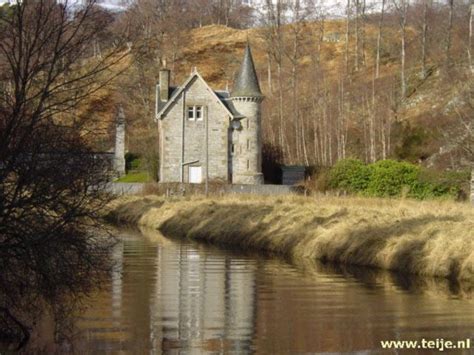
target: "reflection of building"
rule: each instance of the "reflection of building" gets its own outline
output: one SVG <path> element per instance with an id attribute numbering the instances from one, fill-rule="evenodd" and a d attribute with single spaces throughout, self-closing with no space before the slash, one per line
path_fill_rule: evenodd
<path id="1" fill-rule="evenodd" d="M 436 339 L 441 328 L 446 339 L 464 339 L 472 336 L 473 323 L 472 303 L 453 301 L 451 293 L 447 299 L 436 293 L 426 297 L 422 296 L 417 288 L 421 280 L 415 279 L 411 285 L 406 279 L 395 281 L 402 276 L 363 269 L 352 270 L 341 267 L 310 265 L 303 273 L 278 260 L 238 257 L 228 252 L 182 243 L 175 243 L 156 236 L 160 244 L 147 242 L 143 239 L 125 239 L 122 245 L 118 245 L 113 254 L 116 265 L 109 289 L 93 298 L 93 307 L 82 316 L 80 328 L 86 332 L 75 349 L 77 353 L 118 353 L 122 351 L 135 354 L 154 353 L 200 353 L 204 352 L 261 353 L 275 354 L 286 353 L 345 352 L 371 353 L 380 351 L 380 340 L 393 339 Z M 446 293 L 449 282 L 441 287 Z M 407 286 L 410 294 L 402 292 Z"/>
<path id="2" fill-rule="evenodd" d="M 151 347 L 155 351 L 177 348 L 196 348 L 214 351 L 248 349 L 253 335 L 254 311 L 254 294 L 255 282 L 253 269 L 249 269 L 248 264 L 241 266 L 239 261 L 218 252 L 210 255 L 187 245 L 180 244 L 172 248 L 159 249 L 156 259 L 156 284 L 151 299 L 150 311 L 151 315 L 150 332 Z"/>

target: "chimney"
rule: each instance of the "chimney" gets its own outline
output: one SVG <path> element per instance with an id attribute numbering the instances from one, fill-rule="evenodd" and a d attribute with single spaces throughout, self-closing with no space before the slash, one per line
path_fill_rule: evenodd
<path id="1" fill-rule="evenodd" d="M 169 96 L 170 76 L 170 70 L 166 69 L 161 69 L 159 73 L 159 88 L 160 86 L 159 94 L 159 98 L 161 102 L 166 102 L 169 100 Z"/>

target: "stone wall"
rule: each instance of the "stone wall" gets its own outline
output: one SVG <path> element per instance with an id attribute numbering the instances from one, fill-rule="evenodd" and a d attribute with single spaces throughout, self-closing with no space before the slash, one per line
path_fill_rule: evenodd
<path id="1" fill-rule="evenodd" d="M 113 182 L 106 185 L 105 190 L 114 195 L 154 194 L 159 195 L 179 196 L 200 195 L 205 193 L 205 184 L 156 183 L 123 183 Z M 257 185 L 239 184 L 235 185 L 227 184 L 216 186 L 211 186 L 210 191 L 210 195 L 241 194 L 266 195 L 276 195 L 303 194 L 304 190 L 299 187 L 294 186 L 274 185 L 267 184 Z"/>
<path id="2" fill-rule="evenodd" d="M 240 184 L 263 184 L 262 163 L 261 121 L 261 98 L 236 98 L 232 100 L 238 112 L 245 116 L 241 121 L 242 128 L 234 136 L 235 151 L 233 169 L 233 183 Z"/>

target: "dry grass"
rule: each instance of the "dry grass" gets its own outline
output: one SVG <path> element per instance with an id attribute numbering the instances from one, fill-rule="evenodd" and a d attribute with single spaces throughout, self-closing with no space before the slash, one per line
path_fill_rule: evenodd
<path id="1" fill-rule="evenodd" d="M 474 210 L 469 205 L 450 202 L 425 202 L 398 200 L 328 197 L 308 198 L 295 196 L 279 197 L 245 196 L 239 195 L 207 199 L 200 197 L 166 199 L 152 196 L 144 197 L 132 196 L 117 200 L 111 204 L 108 219 L 117 223 L 130 223 L 158 229 L 166 236 L 191 238 L 216 244 L 228 244 L 239 248 L 260 250 L 302 260 L 326 260 L 347 264 L 362 265 L 423 275 L 437 276 L 474 282 Z"/>

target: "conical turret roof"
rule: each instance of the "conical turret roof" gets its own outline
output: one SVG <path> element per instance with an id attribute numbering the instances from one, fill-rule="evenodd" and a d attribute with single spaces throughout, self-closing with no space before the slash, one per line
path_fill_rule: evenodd
<path id="1" fill-rule="evenodd" d="M 243 60 L 237 76 L 235 80 L 233 89 L 231 95 L 233 97 L 262 97 L 263 95 L 260 88 L 256 72 L 254 63 L 251 52 L 250 45 L 247 43 Z"/>

